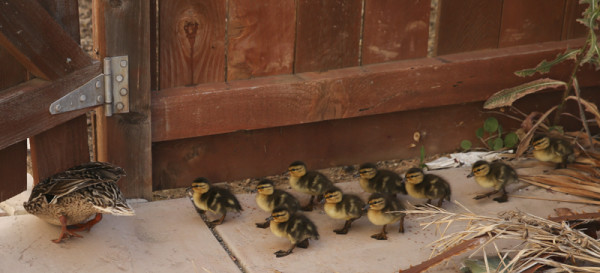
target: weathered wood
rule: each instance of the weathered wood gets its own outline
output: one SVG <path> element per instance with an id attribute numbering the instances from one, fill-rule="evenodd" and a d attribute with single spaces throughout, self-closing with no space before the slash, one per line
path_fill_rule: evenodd
<path id="1" fill-rule="evenodd" d="M 3 65 L 0 65 L 0 75 L 2 75 L 0 78 L 0 90 L 10 87 L 14 86 L 23 82 L 27 79 L 28 74 L 26 69 L 7 51 L 4 47 L 0 46 L 0 63 Z"/>
<path id="2" fill-rule="evenodd" d="M 321 71 L 359 65 L 359 44 L 361 25 L 362 0 L 299 0 L 297 10 L 296 46 L 295 63 L 295 72 Z"/>
<path id="3" fill-rule="evenodd" d="M 249 79 L 254 77 L 292 73 L 293 69 L 296 16 L 296 6 L 294 0 L 264 0 L 260 1 L 230 0 L 228 12 L 229 16 L 228 32 L 227 80 Z"/>
<path id="4" fill-rule="evenodd" d="M 0 45 L 4 46 L 21 64 L 38 77 L 50 80 L 55 80 L 68 74 L 81 67 L 90 65 L 93 61 L 79 46 L 78 42 L 74 41 L 65 30 L 60 27 L 40 4 L 35 1 L 5 0 L 2 4 L 2 12 L 0 12 Z"/>
<path id="5" fill-rule="evenodd" d="M 75 42 L 80 43 L 79 17 L 78 0 L 36 0 L 54 19 L 69 35 Z"/>
<path id="6" fill-rule="evenodd" d="M 564 18 L 565 0 L 530 0 L 526 1 L 518 0 L 504 0 L 502 11 L 502 20 L 500 32 L 499 47 L 506 47 L 540 42 L 557 41 L 561 39 L 561 34 Z"/>
<path id="7" fill-rule="evenodd" d="M 440 7 L 438 34 L 436 53 L 440 55 L 484 49 L 496 48 L 498 46 L 503 0 L 490 0 L 486 1 L 474 0 L 465 0 L 459 1 L 441 0 Z"/>
<path id="8" fill-rule="evenodd" d="M 303 160 L 312 168 L 318 169 L 335 166 L 355 165 L 370 161 L 397 159 L 419 158 L 421 145 L 425 148 L 426 156 L 457 151 L 461 141 L 467 139 L 473 142 L 474 147 L 483 147 L 474 133 L 488 116 L 496 116 L 506 132 L 513 131 L 520 127 L 515 121 L 502 116 L 483 112 L 482 102 L 472 102 L 431 108 L 425 108 L 385 114 L 280 127 L 236 132 L 170 141 L 153 143 L 153 173 L 155 189 L 187 187 L 192 180 L 198 176 L 205 176 L 214 181 L 230 181 L 239 179 L 254 178 L 285 173 L 288 165 L 294 160 Z M 561 95 L 560 90 L 546 93 L 530 95 L 516 102 L 516 107 L 527 112 L 534 111 L 543 112 L 550 107 L 555 105 Z M 586 98 L 597 101 L 600 97 L 599 88 L 582 92 Z M 564 119 L 565 124 L 580 127 L 580 123 Z M 412 135 L 418 131 L 421 136 L 420 142 L 415 142 Z M 576 110 L 577 105 L 571 105 L 571 110 Z"/>
<path id="9" fill-rule="evenodd" d="M 220 82 L 225 80 L 225 60 L 226 0 L 191 1 L 187 0 L 175 0 L 173 1 L 159 1 L 160 75 L 160 89 L 165 88 L 191 85 L 210 82 Z"/>
<path id="10" fill-rule="evenodd" d="M 31 155 L 34 184 L 49 176 L 80 164 L 85 163 L 90 161 L 90 157 L 87 138 L 88 138 L 87 129 L 87 119 L 85 115 L 81 115 L 75 118 L 37 135 L 34 137 L 30 138 Z"/>
<path id="11" fill-rule="evenodd" d="M 0 151 L 0 174 L 2 178 L 0 181 L 0 202 L 1 202 L 27 189 L 26 179 L 27 169 L 27 150 L 26 141 L 21 141 L 1 150 Z"/>
<path id="12" fill-rule="evenodd" d="M 58 80 L 51 82 L 35 79 L 6 90 L 0 92 L 0 113 L 3 113 L 0 122 L 0 150 L 13 144 L 40 133 L 76 117 L 85 113 L 86 109 L 79 110 L 55 115 L 51 115 L 49 111 L 50 104 L 66 94 L 84 84 L 102 72 L 100 63 L 96 63 L 83 69 L 78 70 Z"/>
<path id="13" fill-rule="evenodd" d="M 582 18 L 582 14 L 589 5 L 579 4 L 579 0 L 566 0 L 564 21 L 563 23 L 561 39 L 563 40 L 579 38 L 586 37 L 588 29 L 582 24 L 575 20 Z"/>
<path id="14" fill-rule="evenodd" d="M 159 79 L 160 73 L 159 60 L 160 58 L 158 50 L 159 42 L 158 27 L 159 21 L 158 14 L 159 16 L 158 3 L 160 1 L 150 1 L 150 44 L 151 52 L 150 56 L 151 72 L 151 90 L 158 90 L 159 86 L 160 78 Z"/>
<path id="15" fill-rule="evenodd" d="M 103 30 L 94 42 L 98 46 L 101 57 L 127 55 L 129 56 L 129 75 L 130 113 L 114 115 L 108 118 L 98 115 L 98 121 L 101 125 L 98 129 L 98 157 L 99 161 L 108 161 L 124 168 L 128 175 L 118 182 L 121 189 L 127 197 L 138 197 L 150 200 L 152 196 L 151 149 L 150 120 L 150 39 L 150 2 L 145 0 L 119 1 L 98 0 L 93 3 L 95 30 Z"/>
<path id="16" fill-rule="evenodd" d="M 362 64 L 369 64 L 422 57 L 427 56 L 430 10 L 430 1 L 396 0 L 366 0 L 365 7 L 362 54 Z"/>
<path id="17" fill-rule="evenodd" d="M 482 101 L 495 92 L 533 79 L 514 76 L 514 71 L 535 66 L 544 58 L 553 58 L 567 47 L 581 46 L 583 40 L 576 40 L 515 47 L 510 49 L 487 50 L 443 56 L 444 59 L 418 59 L 334 70 L 322 73 L 313 72 L 260 78 L 249 80 L 200 85 L 193 87 L 175 88 L 154 93 L 152 99 L 152 132 L 153 142 L 247 130 L 289 125 L 386 113 L 478 101 Z M 600 79 L 592 68 L 580 72 L 580 85 L 591 86 L 600 84 Z M 549 76 L 562 79 L 570 69 L 566 64 L 555 68 Z"/>
<path id="18" fill-rule="evenodd" d="M 90 161 L 90 156 L 88 148 L 87 119 L 85 114 L 75 118 L 39 134 L 30 137 L 32 168 L 34 183 L 37 183 L 43 179 L 58 172 L 63 171 L 71 167 Z M 79 26 L 79 17 L 78 2 L 75 0 L 48 0 L 38 1 L 56 21 L 78 45 L 80 43 Z M 79 69 L 84 68 L 85 62 L 72 64 L 73 69 Z M 65 90 L 69 92 L 72 90 Z"/>

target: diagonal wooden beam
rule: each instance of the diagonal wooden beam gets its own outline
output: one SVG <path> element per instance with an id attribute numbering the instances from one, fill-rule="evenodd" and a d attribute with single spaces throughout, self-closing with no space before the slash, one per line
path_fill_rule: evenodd
<path id="1" fill-rule="evenodd" d="M 20 63 L 38 77 L 48 80 L 55 80 L 69 74 L 77 69 L 91 65 L 92 60 L 71 37 L 48 13 L 36 0 L 0 0 L 2 11 L 0 15 L 0 45 L 4 46 Z"/>
<path id="2" fill-rule="evenodd" d="M 67 76 L 53 82 L 50 82 L 37 79 L 31 80 L 15 87 L 5 90 L 0 93 L 0 113 L 2 113 L 2 118 L 0 118 L 0 150 L 26 138 L 38 134 L 85 113 L 88 109 L 82 109 L 75 111 L 54 115 L 49 114 L 49 107 L 51 103 L 87 82 L 103 72 L 101 63 L 97 62 Z"/>

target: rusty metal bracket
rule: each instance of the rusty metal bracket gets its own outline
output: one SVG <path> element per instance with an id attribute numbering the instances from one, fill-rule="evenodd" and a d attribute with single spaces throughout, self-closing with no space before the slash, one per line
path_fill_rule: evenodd
<path id="1" fill-rule="evenodd" d="M 108 57 L 104 59 L 104 68 L 102 73 L 78 88 L 54 102 L 50 105 L 49 110 L 51 114 L 57 114 L 105 104 L 105 116 L 111 116 L 115 113 L 129 113 L 129 76 L 128 69 L 129 67 L 128 56 L 118 56 L 116 57 Z"/>

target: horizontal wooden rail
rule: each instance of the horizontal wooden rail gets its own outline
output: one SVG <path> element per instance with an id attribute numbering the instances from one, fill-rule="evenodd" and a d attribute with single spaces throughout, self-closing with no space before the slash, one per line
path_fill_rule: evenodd
<path id="1" fill-rule="evenodd" d="M 101 63 L 97 62 L 96 63 L 72 73 L 67 76 L 52 82 L 36 79 L 32 80 L 11 88 L 0 92 L 0 150 L 13 144 L 40 133 L 83 114 L 90 109 L 83 109 L 64 113 L 56 115 L 50 115 L 49 110 L 50 104 L 68 93 L 84 84 L 102 72 Z"/>
<path id="2" fill-rule="evenodd" d="M 484 100 L 496 91 L 532 80 L 533 78 L 519 78 L 512 73 L 517 70 L 533 67 L 544 59 L 551 59 L 566 49 L 581 46 L 583 39 L 573 40 L 480 51 L 441 56 L 434 59 L 426 58 L 333 70 L 319 73 L 311 72 L 220 83 L 204 84 L 191 87 L 181 87 L 152 92 L 152 141 L 156 142 L 232 132 L 363 116 L 480 101 Z M 600 86 L 600 76 L 592 69 L 585 69 L 580 72 L 582 86 Z M 570 71 L 569 65 L 563 64 L 553 69 L 549 77 L 565 79 Z"/>

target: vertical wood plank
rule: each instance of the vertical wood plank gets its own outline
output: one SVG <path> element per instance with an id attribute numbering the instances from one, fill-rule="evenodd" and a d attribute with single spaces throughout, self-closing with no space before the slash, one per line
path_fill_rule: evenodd
<path id="1" fill-rule="evenodd" d="M 503 7 L 501 28 L 500 32 L 499 47 L 505 47 L 550 41 L 557 41 L 561 39 L 561 35 L 563 24 L 563 18 L 565 7 L 565 0 L 530 0 L 526 1 L 518 0 L 504 0 Z"/>
<path id="2" fill-rule="evenodd" d="M 362 64 L 369 64 L 406 59 L 425 57 L 427 53 L 430 11 L 430 1 L 394 0 L 366 0 L 363 37 L 362 56 Z"/>
<path id="3" fill-rule="evenodd" d="M 87 119 L 85 115 L 83 115 L 30 138 L 30 142 L 32 166 L 34 182 L 37 183 L 47 177 L 54 174 L 65 170 L 76 165 L 82 164 L 90 161 L 90 156 L 88 148 Z"/>
<path id="4" fill-rule="evenodd" d="M 264 0 L 260 1 L 230 0 L 228 12 L 229 16 L 228 35 L 227 80 L 248 79 L 254 77 L 282 74 L 291 74 L 293 70 L 294 46 L 296 17 L 294 0 Z"/>
<path id="5" fill-rule="evenodd" d="M 160 88 L 195 85 L 200 83 L 215 82 L 225 81 L 225 60 L 226 0 L 206 0 L 202 1 L 180 0 L 172 1 L 159 1 L 160 66 Z"/>
<path id="6" fill-rule="evenodd" d="M 151 149 L 150 120 L 150 20 L 150 3 L 146 0 L 118 1 L 102 0 L 95 0 L 93 4 L 94 10 L 94 30 L 104 30 L 95 37 L 95 43 L 98 47 L 101 57 L 127 55 L 129 56 L 130 113 L 124 114 L 118 114 L 106 118 L 99 113 L 97 122 L 101 124 L 98 128 L 98 161 L 107 161 L 122 167 L 127 172 L 127 176 L 121 179 L 118 183 L 125 196 L 129 198 L 134 197 L 152 199 Z"/>
<path id="7" fill-rule="evenodd" d="M 582 24 L 575 20 L 582 18 L 582 14 L 589 5 L 579 4 L 579 0 L 566 0 L 565 14 L 563 23 L 561 39 L 563 40 L 579 38 L 587 36 L 587 28 Z"/>
<path id="8" fill-rule="evenodd" d="M 359 44 L 361 25 L 362 0 L 298 0 L 297 17 L 296 51 L 295 58 L 295 72 L 321 71 L 359 65 Z"/>
<path id="9" fill-rule="evenodd" d="M 63 171 L 73 166 L 90 161 L 88 146 L 87 119 L 85 115 L 83 115 L 30 138 L 32 167 L 34 183 L 37 183 L 41 180 L 49 176 L 58 172 Z M 37 0 L 50 15 L 70 36 L 76 43 L 80 43 L 78 2 L 75 0 Z M 83 65 L 74 68 L 82 68 Z"/>
<path id="10" fill-rule="evenodd" d="M 151 72 L 151 90 L 159 90 L 159 63 L 159 51 L 158 53 L 159 45 L 159 39 L 158 28 L 159 22 L 158 18 L 159 14 L 158 5 L 158 0 L 150 0 L 150 44 L 151 52 L 150 56 Z"/>
<path id="11" fill-rule="evenodd" d="M 54 19 L 69 35 L 75 42 L 80 43 L 79 19 L 78 2 L 77 0 L 37 0 L 44 8 Z"/>
<path id="12" fill-rule="evenodd" d="M 469 51 L 481 49 L 496 48 L 498 45 L 502 11 L 502 0 L 490 0 L 486 1 L 474 0 L 463 0 L 459 1 L 449 0 L 440 0 L 440 9 L 438 33 L 437 46 L 437 51 L 438 55 Z"/>
<path id="13" fill-rule="evenodd" d="M 27 166 L 26 162 L 27 158 L 27 150 L 26 141 L 21 141 L 6 148 L 0 151 L 0 175 L 3 179 L 0 179 L 0 202 L 1 202 L 25 190 L 27 186 L 26 182 Z"/>

